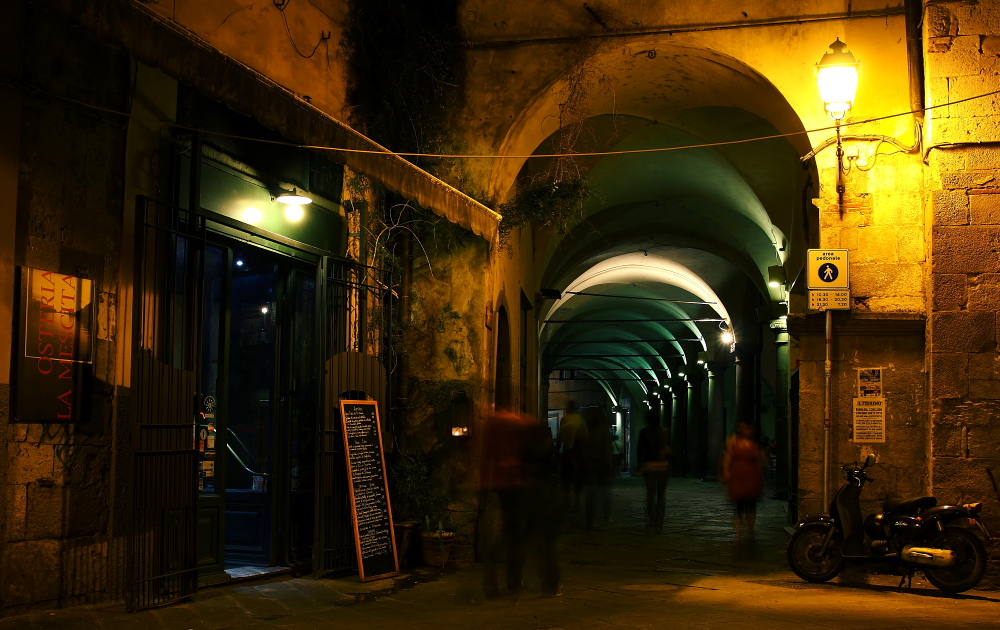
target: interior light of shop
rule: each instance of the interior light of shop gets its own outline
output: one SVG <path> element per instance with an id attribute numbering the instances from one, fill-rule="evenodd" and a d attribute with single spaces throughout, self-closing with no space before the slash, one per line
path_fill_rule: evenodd
<path id="1" fill-rule="evenodd" d="M 313 199 L 304 192 L 294 187 L 288 190 L 282 188 L 275 197 L 276 202 L 289 205 L 296 205 L 298 206 L 311 204 Z"/>
<path id="2" fill-rule="evenodd" d="M 242 220 L 247 223 L 252 224 L 258 223 L 264 218 L 264 214 L 259 208 L 253 207 L 248 207 L 242 211 Z"/>
<path id="3" fill-rule="evenodd" d="M 838 39 L 830 46 L 831 52 L 826 53 L 817 65 L 818 81 L 821 94 L 826 109 L 834 120 L 841 120 L 852 107 L 857 92 L 859 69 L 860 65 L 852 53 L 845 50 L 847 45 Z"/>
<path id="4" fill-rule="evenodd" d="M 700 359 L 697 362 L 698 365 L 702 365 L 706 362 L 704 360 Z"/>
<path id="5" fill-rule="evenodd" d="M 287 205 L 284 212 L 285 216 L 289 221 L 296 222 L 300 221 L 304 216 L 304 210 L 302 205 Z"/>
<path id="6" fill-rule="evenodd" d="M 261 309 L 261 313 L 263 314 L 267 314 L 269 311 L 269 310 L 267 306 L 263 306 Z"/>
<path id="7" fill-rule="evenodd" d="M 235 265 L 238 267 L 242 267 L 244 265 L 244 261 L 243 261 L 240 259 L 239 259 L 235 261 Z"/>

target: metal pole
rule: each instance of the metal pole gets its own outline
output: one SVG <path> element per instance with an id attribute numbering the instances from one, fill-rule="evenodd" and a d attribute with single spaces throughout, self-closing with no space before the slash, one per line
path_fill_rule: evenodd
<path id="1" fill-rule="evenodd" d="M 844 181 L 844 169 L 843 164 L 844 152 L 842 144 L 841 123 L 841 119 L 836 119 L 837 155 L 837 188 L 839 204 L 839 216 L 843 220 L 844 210 L 844 199 L 846 187 Z"/>
<path id="2" fill-rule="evenodd" d="M 823 508 L 829 507 L 829 479 L 830 457 L 830 439 L 832 399 L 832 310 L 827 309 L 825 312 L 826 316 L 825 335 L 826 350 L 825 361 L 824 422 L 823 480 Z"/>

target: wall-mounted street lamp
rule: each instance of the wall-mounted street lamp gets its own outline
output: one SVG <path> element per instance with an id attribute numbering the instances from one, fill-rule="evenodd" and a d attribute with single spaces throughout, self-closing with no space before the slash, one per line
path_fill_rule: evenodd
<path id="1" fill-rule="evenodd" d="M 853 106 L 857 90 L 860 64 L 851 52 L 846 50 L 846 44 L 838 39 L 830 45 L 831 52 L 827 52 L 817 65 L 817 72 L 820 90 L 826 110 L 834 120 L 840 121 Z"/>
<path id="2" fill-rule="evenodd" d="M 821 96 L 826 110 L 836 123 L 838 178 L 837 187 L 840 215 L 843 216 L 845 186 L 841 129 L 841 121 L 853 106 L 857 89 L 860 64 L 851 52 L 846 50 L 846 44 L 837 39 L 830 46 L 831 52 L 827 52 L 816 66 Z"/>

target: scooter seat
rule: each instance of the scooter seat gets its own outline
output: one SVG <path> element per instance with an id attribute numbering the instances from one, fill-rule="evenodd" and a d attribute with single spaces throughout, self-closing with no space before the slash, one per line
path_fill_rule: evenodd
<path id="1" fill-rule="evenodd" d="M 887 498 L 884 505 L 884 512 L 891 514 L 914 513 L 922 511 L 937 505 L 936 497 L 926 496 L 906 500 L 895 498 Z"/>

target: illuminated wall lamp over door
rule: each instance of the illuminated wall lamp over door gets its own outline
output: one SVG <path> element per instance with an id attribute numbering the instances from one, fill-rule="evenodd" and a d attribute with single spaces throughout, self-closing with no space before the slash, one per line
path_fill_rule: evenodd
<path id="1" fill-rule="evenodd" d="M 289 221 L 296 222 L 302 219 L 304 215 L 304 211 L 303 206 L 311 204 L 313 200 L 307 193 L 295 187 L 288 189 L 279 189 L 273 200 L 286 205 L 285 212 L 285 216 Z"/>

